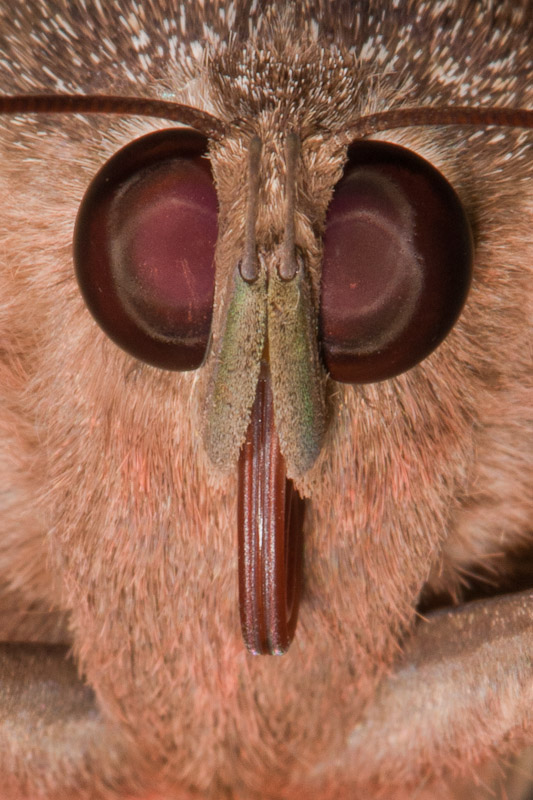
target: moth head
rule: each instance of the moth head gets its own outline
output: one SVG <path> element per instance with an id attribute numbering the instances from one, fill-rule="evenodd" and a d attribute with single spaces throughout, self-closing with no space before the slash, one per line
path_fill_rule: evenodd
<path id="1" fill-rule="evenodd" d="M 90 311 L 111 338 L 133 356 L 163 369 L 203 369 L 203 444 L 215 467 L 230 468 L 239 462 L 238 525 L 240 548 L 241 623 L 248 648 L 253 652 L 283 653 L 289 646 L 296 625 L 301 564 L 302 501 L 287 476 L 298 478 L 310 471 L 323 448 L 335 381 L 354 384 L 386 380 L 416 365 L 434 350 L 452 328 L 465 301 L 471 279 L 473 250 L 470 226 L 460 200 L 446 179 L 423 158 L 401 147 L 378 141 L 355 140 L 340 158 L 336 141 L 321 144 L 297 131 L 238 133 L 230 143 L 218 142 L 210 165 L 208 140 L 199 131 L 168 129 L 142 137 L 115 154 L 95 176 L 80 206 L 74 237 L 74 256 L 79 284 Z"/>
<path id="2" fill-rule="evenodd" d="M 245 131 L 236 122 L 235 131 L 205 113 L 171 103 L 117 99 L 28 97 L 8 98 L 0 103 L 0 111 L 105 111 L 147 113 L 192 123 L 196 130 L 164 130 L 135 141 L 110 159 L 93 180 L 80 207 L 75 236 L 75 260 L 80 286 L 94 315 L 115 341 L 133 355 L 163 369 L 199 369 L 204 399 L 204 445 L 214 464 L 224 467 L 240 461 L 239 514 L 241 620 L 247 646 L 254 652 L 284 652 L 294 632 L 301 560 L 302 505 L 287 475 L 304 479 L 324 447 L 337 382 L 357 384 L 386 380 L 414 366 L 432 352 L 452 328 L 466 297 L 471 276 L 472 242 L 469 222 L 458 198 L 446 179 L 420 156 L 399 146 L 362 138 L 381 129 L 429 124 L 495 124 L 532 126 L 529 112 L 442 109 L 396 110 L 360 120 L 347 130 L 322 131 L 317 141 L 299 129 L 284 129 L 271 139 L 264 130 Z M 269 635 L 261 633 L 270 623 L 264 616 L 263 597 L 275 598 Z M 251 538 L 259 549 L 275 544 L 256 563 L 249 560 Z M 233 171 L 222 161 L 233 145 L 240 168 Z"/>
<path id="3" fill-rule="evenodd" d="M 74 235 L 77 278 L 89 309 L 110 337 L 133 356 L 163 369 L 189 370 L 206 366 L 204 444 L 215 465 L 227 468 L 236 462 L 246 432 L 262 362 L 272 379 L 275 419 L 289 473 L 298 477 L 311 468 L 321 448 L 327 423 L 327 397 L 332 381 L 356 384 L 386 380 L 410 369 L 430 354 L 451 330 L 464 304 L 471 279 L 473 248 L 469 222 L 458 196 L 443 175 L 420 156 L 395 144 L 357 139 L 345 151 L 343 164 L 327 149 L 323 157 L 294 130 L 273 141 L 241 135 L 234 158 L 221 165 L 225 142 L 217 143 L 218 198 L 205 136 L 187 129 L 168 129 L 140 138 L 116 153 L 95 176 L 81 205 Z"/>

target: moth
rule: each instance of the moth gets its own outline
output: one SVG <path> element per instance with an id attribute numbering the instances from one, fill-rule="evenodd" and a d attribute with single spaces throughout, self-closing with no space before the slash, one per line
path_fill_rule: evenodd
<path id="1" fill-rule="evenodd" d="M 473 3 L 401 0 L 280 3 L 156 0 L 33 0 L 17 5 L 0 2 L 0 163 L 1 543 L 2 605 L 0 767 L 2 798 L 292 798 L 509 796 L 526 797 L 527 747 L 533 739 L 531 603 L 532 438 L 532 9 L 529 0 Z M 524 751 L 516 774 L 508 766 Z"/>

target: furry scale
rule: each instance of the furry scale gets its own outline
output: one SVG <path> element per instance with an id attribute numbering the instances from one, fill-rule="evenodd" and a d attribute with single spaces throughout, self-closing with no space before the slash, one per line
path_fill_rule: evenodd
<path id="1" fill-rule="evenodd" d="M 448 730 L 449 747 L 429 752 L 432 773 L 410 752 L 399 775 L 371 764 L 373 752 L 353 753 L 354 729 L 416 620 L 415 607 L 424 587 L 459 598 L 466 574 L 506 568 L 504 555 L 528 543 L 531 538 L 533 457 L 531 368 L 533 171 L 531 135 L 519 130 L 407 129 L 379 135 L 426 156 L 453 183 L 472 221 L 476 245 L 475 279 L 466 309 L 445 343 L 420 366 L 393 380 L 365 387 L 332 386 L 332 419 L 318 463 L 299 483 L 312 500 L 306 528 L 305 585 L 297 639 L 283 659 L 253 658 L 244 651 L 239 631 L 236 574 L 236 473 L 215 470 L 203 449 L 203 413 L 214 357 L 198 373 L 170 374 L 139 364 L 115 348 L 89 317 L 74 282 L 71 253 L 72 228 L 79 203 L 93 174 L 118 148 L 161 124 L 139 119 L 28 116 L 1 121 L 0 214 L 1 527 L 0 563 L 6 639 L 71 641 L 79 667 L 92 687 L 107 726 L 101 742 L 90 740 L 87 759 L 52 752 L 42 771 L 4 747 L 0 759 L 8 796 L 111 798 L 157 786 L 174 798 L 337 798 L 340 792 L 401 798 L 448 795 L 440 776 L 468 772 L 494 754 L 494 742 L 472 736 L 461 753 L 452 746 L 458 730 Z M 341 128 L 362 113 L 404 105 L 531 106 L 533 15 L 530 0 L 472 3 L 418 1 L 276 3 L 157 0 L 34 0 L 14 6 L 0 1 L 0 90 L 133 94 L 177 99 L 240 123 L 210 152 L 221 206 L 213 353 L 221 333 L 231 275 L 243 244 L 247 141 L 258 133 L 264 147 L 257 236 L 273 244 L 283 228 L 283 140 L 288 121 L 304 133 L 298 186 L 297 235 L 308 254 L 315 291 L 320 277 L 320 237 L 331 192 L 342 171 L 344 152 L 320 131 Z M 518 725 L 533 740 L 533 719 L 526 706 Z M 496 747 L 503 757 L 517 749 L 503 734 Z M 246 426 L 241 419 L 236 428 L 236 451 Z M 357 766 L 363 758 L 370 767 L 364 781 Z"/>

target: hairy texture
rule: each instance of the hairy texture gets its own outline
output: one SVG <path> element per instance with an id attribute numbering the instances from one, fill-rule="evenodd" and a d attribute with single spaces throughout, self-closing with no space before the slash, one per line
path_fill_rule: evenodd
<path id="1" fill-rule="evenodd" d="M 449 747 L 428 745 L 423 757 L 405 747 L 392 770 L 369 748 L 354 756 L 357 726 L 370 717 L 377 688 L 413 630 L 420 593 L 460 598 L 469 574 L 505 573 L 507 556 L 531 543 L 533 499 L 532 372 L 533 159 L 531 133 L 509 129 L 413 128 L 378 135 L 412 149 L 438 167 L 458 191 L 473 226 L 476 252 L 473 286 L 464 313 L 445 343 L 421 365 L 395 379 L 361 388 L 329 383 L 330 423 L 318 462 L 298 483 L 311 500 L 305 533 L 305 587 L 296 642 L 281 659 L 254 658 L 244 651 L 239 628 L 236 571 L 236 473 L 216 470 L 203 450 L 204 411 L 234 268 L 243 247 L 248 141 L 256 133 L 263 142 L 257 237 L 272 251 L 279 241 L 284 221 L 284 137 L 289 123 L 301 132 L 296 221 L 297 243 L 306 253 L 314 292 L 318 292 L 325 213 L 346 157 L 333 135 L 365 112 L 402 106 L 455 105 L 531 107 L 533 88 L 531 2 L 408 1 L 276 3 L 149 0 L 32 0 L 16 5 L 0 0 L 0 92 L 99 92 L 176 99 L 213 113 L 229 124 L 229 135 L 210 149 L 220 206 L 216 299 L 211 355 L 198 373 L 162 373 L 121 353 L 96 326 L 83 304 L 73 276 L 71 245 L 76 209 L 93 174 L 120 146 L 161 125 L 149 120 L 75 116 L 1 119 L 0 213 L 0 583 L 13 617 L 6 638 L 69 642 L 106 723 L 100 759 L 89 758 L 96 788 L 90 790 L 85 773 L 45 764 L 29 771 L 4 747 L 0 762 L 11 795 L 121 798 L 121 792 L 157 788 L 176 798 L 334 798 L 345 796 L 452 797 L 441 778 L 471 773 L 497 750 L 505 758 L 533 736 L 533 719 L 523 703 L 522 738 L 475 736 L 475 708 L 466 721 L 454 716 L 447 728 Z M 472 733 L 463 751 L 452 746 L 463 727 Z"/>

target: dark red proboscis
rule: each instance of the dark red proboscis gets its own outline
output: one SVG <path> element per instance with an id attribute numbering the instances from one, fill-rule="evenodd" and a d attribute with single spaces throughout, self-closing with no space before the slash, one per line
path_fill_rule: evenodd
<path id="1" fill-rule="evenodd" d="M 376 141 L 359 141 L 350 146 L 344 175 L 336 188 L 328 210 L 324 245 L 319 322 L 321 346 L 326 367 L 335 380 L 350 383 L 374 382 L 393 377 L 419 363 L 439 345 L 454 325 L 466 300 L 472 276 L 473 248 L 471 229 L 461 202 L 447 180 L 426 160 L 400 146 Z"/>
<path id="2" fill-rule="evenodd" d="M 214 253 L 217 234 L 217 199 L 209 161 L 205 156 L 208 142 L 203 135 L 191 130 L 169 129 L 144 136 L 127 145 L 109 160 L 93 179 L 79 208 L 74 237 L 74 256 L 77 278 L 86 303 L 98 323 L 117 344 L 132 355 L 157 367 L 175 370 L 185 370 L 198 368 L 204 359 L 210 332 L 214 292 Z"/>
<path id="3" fill-rule="evenodd" d="M 239 464 L 238 505 L 238 547 L 240 612 L 242 633 L 248 650 L 254 654 L 282 654 L 287 650 L 293 638 L 297 620 L 302 578 L 303 525 L 305 504 L 286 475 L 285 465 L 274 423 L 273 402 L 268 371 L 263 364 L 245 443 L 242 448 Z"/>

